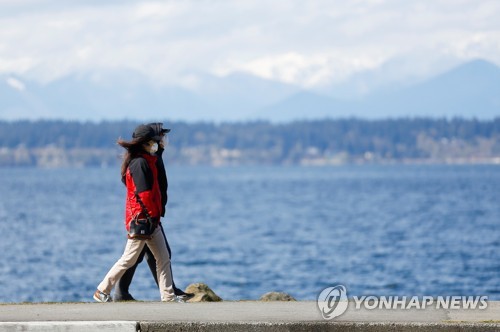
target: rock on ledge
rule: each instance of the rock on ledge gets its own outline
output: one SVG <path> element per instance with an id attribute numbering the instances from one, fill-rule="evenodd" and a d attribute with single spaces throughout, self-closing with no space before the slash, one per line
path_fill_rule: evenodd
<path id="1" fill-rule="evenodd" d="M 282 292 L 269 292 L 261 296 L 260 301 L 295 301 L 297 300 L 290 295 L 286 293 Z"/>
<path id="2" fill-rule="evenodd" d="M 185 290 L 186 293 L 192 293 L 196 295 L 190 300 L 187 302 L 218 302 L 223 301 L 222 299 L 211 290 L 209 286 L 203 283 L 196 283 L 189 285 Z"/>

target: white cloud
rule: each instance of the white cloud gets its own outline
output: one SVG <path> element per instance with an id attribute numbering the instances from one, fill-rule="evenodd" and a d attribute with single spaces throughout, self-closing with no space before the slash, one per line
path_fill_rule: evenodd
<path id="1" fill-rule="evenodd" d="M 159 82 L 196 87 L 199 82 L 191 74 L 195 72 L 208 72 L 223 76 L 239 70 L 266 78 L 307 87 L 319 86 L 344 79 L 357 72 L 377 67 L 394 58 L 409 57 L 414 62 L 416 53 L 423 64 L 430 67 L 446 58 L 466 59 L 480 57 L 500 64 L 500 2 L 491 0 L 459 0 L 413 1 L 379 0 L 367 1 L 313 0 L 309 1 L 287 0 L 266 1 L 260 0 L 227 1 L 222 0 L 188 0 L 155 2 L 133 1 L 90 2 L 34 1 L 0 1 L 0 72 L 26 74 L 40 81 L 47 82 L 71 73 L 88 71 L 97 68 L 124 68 L 136 70 Z"/>
<path id="2" fill-rule="evenodd" d="M 331 53 L 304 55 L 292 52 L 267 56 L 244 62 L 231 62 L 222 64 L 215 68 L 215 73 L 221 76 L 227 75 L 233 72 L 247 72 L 266 79 L 275 80 L 291 84 L 295 84 L 299 83 L 306 87 L 314 87 L 340 81 L 344 79 L 354 72 L 373 69 L 380 65 L 383 59 L 375 56 L 350 56 Z"/>
<path id="3" fill-rule="evenodd" d="M 24 83 L 17 79 L 10 77 L 6 79 L 6 83 L 13 88 L 19 91 L 24 91 L 26 88 Z"/>

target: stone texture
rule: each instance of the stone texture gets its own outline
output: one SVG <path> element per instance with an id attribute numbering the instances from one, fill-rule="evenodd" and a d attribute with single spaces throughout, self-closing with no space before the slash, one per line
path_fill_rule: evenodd
<path id="1" fill-rule="evenodd" d="M 193 298 L 187 302 L 218 302 L 223 301 L 219 296 L 215 294 L 211 288 L 207 285 L 203 283 L 195 283 L 188 286 L 185 291 L 187 293 L 191 293 L 195 294 L 194 298 Z"/>
<path id="2" fill-rule="evenodd" d="M 261 296 L 260 301 L 295 301 L 297 300 L 290 295 L 286 293 L 282 292 L 269 292 Z"/>

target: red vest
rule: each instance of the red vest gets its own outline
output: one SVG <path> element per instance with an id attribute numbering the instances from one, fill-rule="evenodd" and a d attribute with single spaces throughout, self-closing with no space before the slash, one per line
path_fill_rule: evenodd
<path id="1" fill-rule="evenodd" d="M 149 154 L 143 154 L 140 156 L 146 160 L 152 174 L 153 184 L 151 189 L 138 193 L 141 200 L 149 213 L 150 217 L 160 219 L 162 208 L 162 203 L 161 194 L 158 182 L 158 174 L 156 166 L 156 161 L 157 157 Z M 127 231 L 129 231 L 129 227 L 130 221 L 138 215 L 144 216 L 142 207 L 138 201 L 135 194 L 136 192 L 136 186 L 129 169 L 127 169 L 126 176 L 126 186 L 127 188 L 125 214 L 125 223 Z M 143 176 L 147 176 L 145 173 Z"/>

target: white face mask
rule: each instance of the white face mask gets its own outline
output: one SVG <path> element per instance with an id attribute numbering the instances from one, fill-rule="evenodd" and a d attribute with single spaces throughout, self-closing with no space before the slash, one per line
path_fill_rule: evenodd
<path id="1" fill-rule="evenodd" d="M 158 150 L 158 143 L 155 142 L 150 148 L 150 154 L 152 154 L 152 155 L 156 153 Z"/>

